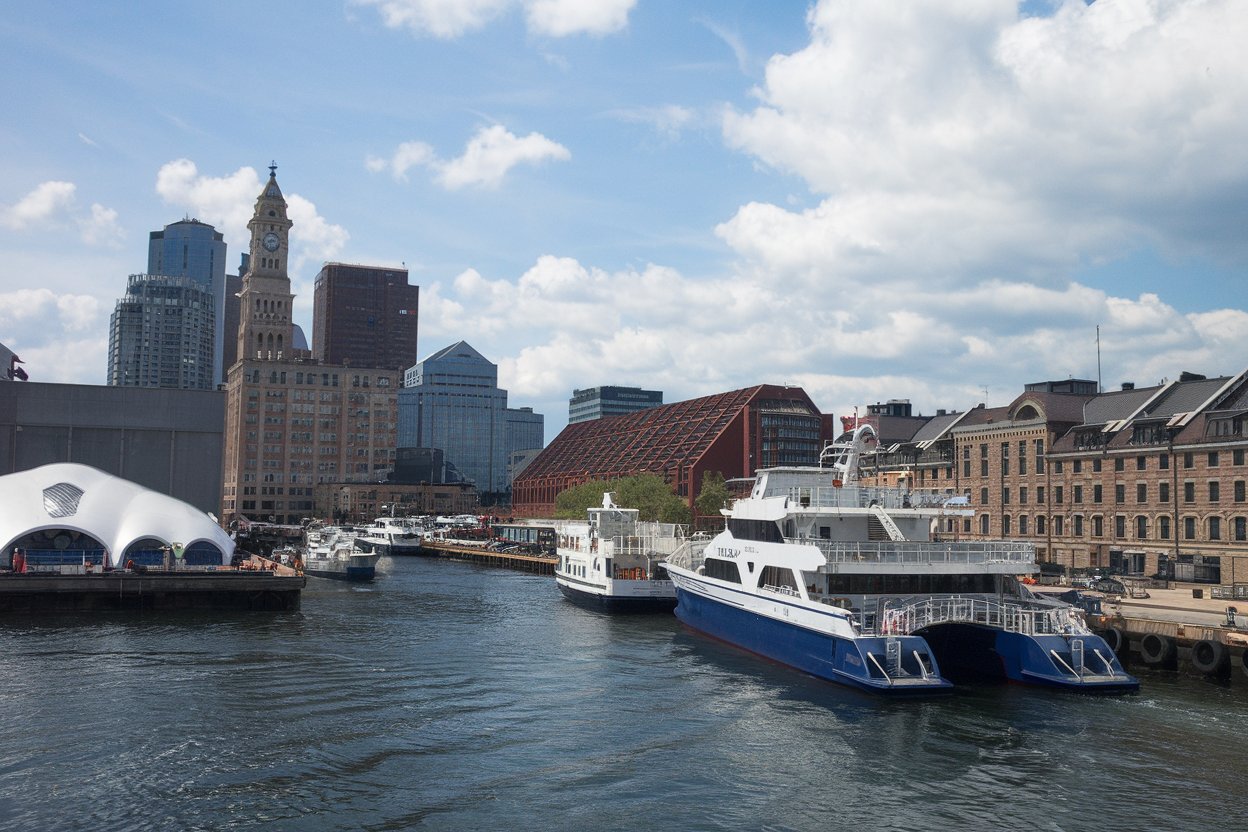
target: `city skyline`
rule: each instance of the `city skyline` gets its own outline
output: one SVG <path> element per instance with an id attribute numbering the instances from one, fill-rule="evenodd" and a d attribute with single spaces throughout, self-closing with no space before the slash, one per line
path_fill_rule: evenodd
<path id="1" fill-rule="evenodd" d="M 1248 102 L 1248 65 L 1237 45 L 1248 31 L 1248 8 L 1229 2 L 985 2 L 885 7 L 842 0 L 816 3 L 492 2 L 445 6 L 422 0 L 356 0 L 336 9 L 303 9 L 257 22 L 249 6 L 229 2 L 188 11 L 144 3 L 126 10 L 38 7 L 2 24 L 4 88 L 12 113 L 0 135 L 1 341 L 21 356 L 33 380 L 104 384 L 99 356 L 107 347 L 109 313 L 145 257 L 147 232 L 188 216 L 217 226 L 236 264 L 266 164 L 275 159 L 290 202 L 294 320 L 311 333 L 312 282 L 324 261 L 406 267 L 421 292 L 419 358 L 462 339 L 493 357 L 514 403 L 547 415 L 547 442 L 562 428 L 572 390 L 609 384 L 660 389 L 671 402 L 760 383 L 801 385 L 825 413 L 906 396 L 921 413 L 1011 400 L 1027 381 L 1073 377 L 1151 384 L 1189 370 L 1216 376 L 1248 367 L 1248 319 L 1238 291 L 1247 259 L 1243 104 Z"/>

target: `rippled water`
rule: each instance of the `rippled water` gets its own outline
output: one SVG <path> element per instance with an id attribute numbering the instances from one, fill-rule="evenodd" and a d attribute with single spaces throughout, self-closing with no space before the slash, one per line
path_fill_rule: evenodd
<path id="1" fill-rule="evenodd" d="M 1012 687 L 979 687 L 933 702 L 889 702 L 835 687 L 687 632 L 669 615 L 614 618 L 581 610 L 561 599 L 550 578 L 420 559 L 382 560 L 383 577 L 367 588 L 311 580 L 299 614 L 139 615 L 0 621 L 0 829 L 268 829 L 594 829 L 874 829 L 1201 830 L 1242 826 L 1248 819 L 1243 785 L 1248 768 L 1248 679 L 1224 686 L 1147 672 L 1138 696 L 1098 699 Z"/>

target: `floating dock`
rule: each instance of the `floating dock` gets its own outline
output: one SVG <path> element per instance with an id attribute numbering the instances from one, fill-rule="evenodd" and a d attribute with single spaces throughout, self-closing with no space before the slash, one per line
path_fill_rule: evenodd
<path id="1" fill-rule="evenodd" d="M 554 557 L 529 555 L 492 550 L 482 546 L 474 546 L 459 542 L 424 539 L 419 554 L 453 560 L 540 574 L 553 575 L 558 559 Z"/>
<path id="2" fill-rule="evenodd" d="M 306 578 L 292 569 L 254 557 L 247 563 L 251 568 L 221 567 L 213 570 L 133 571 L 125 570 L 72 574 L 33 572 L 22 574 L 0 573 L 0 615 L 119 610 L 214 610 L 289 611 L 298 609 Z"/>

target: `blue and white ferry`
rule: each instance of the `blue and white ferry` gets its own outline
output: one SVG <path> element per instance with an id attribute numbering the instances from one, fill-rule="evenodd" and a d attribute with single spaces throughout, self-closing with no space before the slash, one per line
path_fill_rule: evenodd
<path id="1" fill-rule="evenodd" d="M 309 528 L 305 534 L 306 545 L 303 560 L 303 569 L 306 574 L 317 577 L 356 582 L 367 582 L 374 580 L 376 564 L 380 557 L 378 553 L 357 551 L 354 545 L 358 532 L 349 527 L 320 526 Z"/>
<path id="2" fill-rule="evenodd" d="M 952 686 L 946 672 L 962 680 L 987 677 L 1078 691 L 1117 692 L 1138 690 L 1139 682 L 1124 671 L 1110 647 L 1089 629 L 1074 606 L 1032 594 L 1018 577 L 1038 572 L 1033 545 L 1018 542 L 941 540 L 932 538 L 933 520 L 965 511 L 951 506 L 948 498 L 922 495 L 903 488 L 867 487 L 858 480 L 858 463 L 875 434 L 866 424 L 829 448 L 831 465 L 817 468 L 778 467 L 758 471 L 750 494 L 723 511 L 727 527 L 702 550 L 681 550 L 663 564 L 677 588 L 676 617 L 694 629 L 825 679 L 884 694 L 920 694 L 946 691 Z"/>

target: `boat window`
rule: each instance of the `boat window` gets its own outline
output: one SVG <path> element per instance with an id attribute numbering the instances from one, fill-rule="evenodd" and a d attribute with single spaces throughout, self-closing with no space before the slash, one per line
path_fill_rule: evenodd
<path id="1" fill-rule="evenodd" d="M 738 566 L 734 561 L 722 560 L 717 558 L 707 557 L 704 562 L 704 572 L 705 576 L 738 584 L 742 584 Z"/>
<path id="2" fill-rule="evenodd" d="M 776 521 L 753 520 L 734 518 L 728 518 L 728 527 L 733 536 L 738 539 L 780 543 L 783 539 Z"/>
<path id="3" fill-rule="evenodd" d="M 769 565 L 763 568 L 759 584 L 760 586 L 778 588 L 791 590 L 796 593 L 797 585 L 792 569 Z"/>

